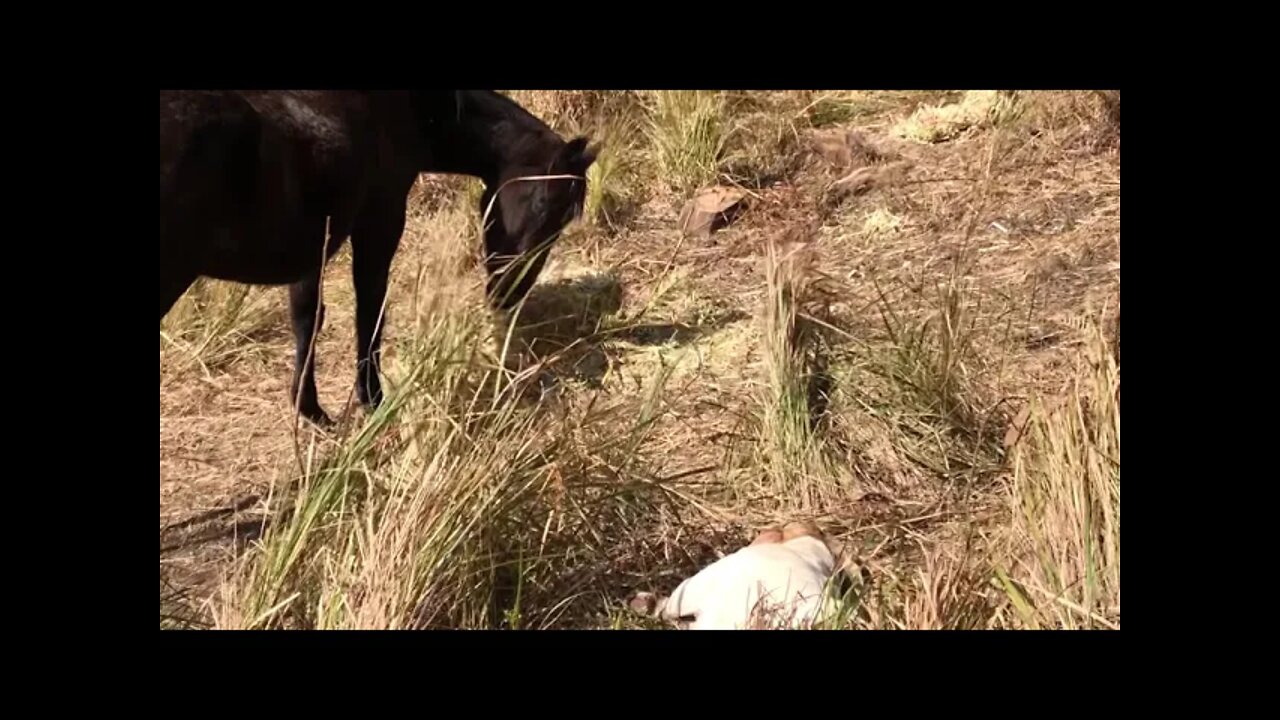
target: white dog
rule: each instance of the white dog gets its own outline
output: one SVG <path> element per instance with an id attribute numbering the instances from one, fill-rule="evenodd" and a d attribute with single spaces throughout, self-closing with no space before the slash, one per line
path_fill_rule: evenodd
<path id="1" fill-rule="evenodd" d="M 835 572 L 845 570 L 841 551 L 813 524 L 793 522 L 784 527 L 765 530 L 750 545 L 722 558 L 681 583 L 669 597 L 659 599 L 651 593 L 639 593 L 631 602 L 632 609 L 643 614 L 655 616 L 687 629 L 749 629 L 806 627 L 828 617 L 833 605 L 829 588 Z"/>

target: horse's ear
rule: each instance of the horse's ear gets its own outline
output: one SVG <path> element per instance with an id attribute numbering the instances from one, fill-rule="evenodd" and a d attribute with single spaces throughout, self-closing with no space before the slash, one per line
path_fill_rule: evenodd
<path id="1" fill-rule="evenodd" d="M 565 163 L 572 172 L 582 174 L 595 162 L 598 152 L 598 147 L 589 145 L 588 137 L 579 136 L 568 142 L 562 152 L 562 157 Z"/>

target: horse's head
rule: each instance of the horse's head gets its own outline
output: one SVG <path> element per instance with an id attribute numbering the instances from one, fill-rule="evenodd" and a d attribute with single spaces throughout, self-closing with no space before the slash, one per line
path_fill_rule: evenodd
<path id="1" fill-rule="evenodd" d="M 585 199 L 587 170 L 595 160 L 595 151 L 588 147 L 587 138 L 579 137 L 556 148 L 548 164 L 515 166 L 502 174 L 496 186 L 487 188 L 481 200 L 481 212 L 486 214 L 484 235 L 489 298 L 499 309 L 509 309 L 523 299 L 535 282 L 544 264 L 551 246 L 566 226 L 581 214 Z"/>

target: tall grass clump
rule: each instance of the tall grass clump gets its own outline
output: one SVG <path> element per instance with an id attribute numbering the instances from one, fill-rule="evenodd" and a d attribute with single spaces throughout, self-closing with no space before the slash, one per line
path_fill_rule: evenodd
<path id="1" fill-rule="evenodd" d="M 947 276 L 935 278 L 930 289 L 923 285 L 903 295 L 880 290 L 876 301 L 884 340 L 859 349 L 857 367 L 879 380 L 875 382 L 858 381 L 847 391 L 858 398 L 858 404 L 873 411 L 895 431 L 894 443 L 902 454 L 922 469 L 944 478 L 992 476 L 1000 464 L 998 433 L 1004 424 L 1001 405 L 993 402 L 992 366 L 979 350 L 982 333 L 993 329 L 980 323 L 982 297 L 956 266 Z"/>
<path id="2" fill-rule="evenodd" d="M 1088 345 L 1065 396 L 1057 403 L 1033 402 L 1027 424 L 1013 452 L 1008 494 L 1012 515 L 1014 564 L 1010 573 L 1001 573 L 1001 580 L 1023 623 L 1032 627 L 1089 628 L 1119 628 L 1120 619 L 1120 438 L 1119 367 L 1100 327 L 1092 326 Z"/>
<path id="3" fill-rule="evenodd" d="M 476 405 L 480 380 L 469 370 L 483 341 L 481 319 L 473 312 L 430 313 L 430 321 L 420 322 L 415 333 L 397 347 L 397 356 L 410 359 L 387 368 L 394 381 L 382 405 L 370 418 L 332 449 L 311 448 L 296 488 L 285 489 L 293 500 L 281 503 L 276 517 L 234 588 L 232 601 L 221 622 L 238 627 L 340 627 L 372 622 L 379 627 L 393 627 L 407 618 L 386 613 L 392 586 L 411 595 L 418 586 L 415 566 L 399 581 L 387 586 L 377 571 L 402 572 L 393 562 L 411 559 L 387 554 L 388 531 L 403 524 L 404 483 L 411 477 L 421 482 L 421 501 L 443 513 L 429 528 L 433 532 L 448 531 L 455 518 L 447 495 L 466 492 L 465 483 L 435 483 L 435 473 L 465 459 L 486 436 L 476 421 L 486 419 L 501 427 L 508 416 L 484 412 Z M 523 478 L 519 472 L 499 474 L 491 502 L 507 498 Z M 430 444 L 435 454 L 423 460 L 417 449 Z M 466 413 L 459 416 L 459 405 L 470 400 L 471 423 Z M 375 606 L 385 611 L 378 618 Z"/>
<path id="4" fill-rule="evenodd" d="M 160 322 L 160 349 L 168 361 L 210 367 L 225 363 L 254 346 L 248 339 L 282 317 L 278 307 L 280 298 L 271 296 L 271 290 L 237 283 L 200 278 L 188 289 Z"/>
<path id="5" fill-rule="evenodd" d="M 882 323 L 890 341 L 890 351 L 884 359 L 883 369 L 908 396 L 910 403 L 936 424 L 964 432 L 975 430 L 979 420 L 980 411 L 976 404 L 975 389 L 970 364 L 975 357 L 976 315 L 970 306 L 971 294 L 959 281 L 949 280 L 937 284 L 930 308 L 919 314 L 902 313 L 883 295 L 879 303 Z"/>
<path id="6" fill-rule="evenodd" d="M 820 294 L 820 277 L 813 266 L 809 248 L 802 245 L 779 246 L 769 242 L 765 265 L 766 294 L 762 316 L 763 363 L 765 376 L 759 447 L 771 492 L 805 510 L 813 510 L 838 491 L 832 466 L 827 460 L 819 429 L 824 393 L 825 377 L 819 328 L 807 314 Z"/>
<path id="7" fill-rule="evenodd" d="M 727 141 L 726 101 L 720 91 L 681 90 L 677 91 L 656 91 L 646 94 L 645 101 L 648 117 L 647 132 L 656 168 L 661 180 L 672 190 L 682 194 L 688 194 L 717 180 Z"/>
<path id="8" fill-rule="evenodd" d="M 221 627 L 342 629 L 477 628 L 551 625 L 579 598 L 557 583 L 568 574 L 565 547 L 581 547 L 586 527 L 562 516 L 566 513 L 589 516 L 623 502 L 634 504 L 647 486 L 628 479 L 643 470 L 634 464 L 655 411 L 624 418 L 615 408 L 597 408 L 594 403 L 569 422 L 555 399 L 539 392 L 538 366 L 511 371 L 485 347 L 495 332 L 476 288 L 463 296 L 444 291 L 420 293 L 413 327 L 395 344 L 395 360 L 387 365 L 389 391 L 383 403 L 357 430 L 328 449 L 313 448 L 294 487 L 279 491 L 274 519 L 237 574 L 227 583 L 216 621 Z M 605 478 L 613 482 L 607 493 L 598 488 Z"/>
<path id="9" fill-rule="evenodd" d="M 584 220 L 592 225 L 614 227 L 623 221 L 625 216 L 638 202 L 639 138 L 643 137 L 642 126 L 636 113 L 626 111 L 607 117 L 598 133 L 601 151 L 587 173 L 587 195 L 584 208 Z"/>

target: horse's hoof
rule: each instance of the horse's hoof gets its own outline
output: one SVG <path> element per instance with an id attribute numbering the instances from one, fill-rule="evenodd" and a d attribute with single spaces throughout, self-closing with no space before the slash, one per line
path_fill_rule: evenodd
<path id="1" fill-rule="evenodd" d="M 337 424 L 322 410 L 316 407 L 316 409 L 299 413 L 302 418 L 318 429 L 326 431 L 334 428 Z"/>
<path id="2" fill-rule="evenodd" d="M 383 393 L 380 388 L 372 393 L 364 393 L 358 392 L 358 399 L 362 408 L 368 416 L 374 414 L 383 401 Z"/>

